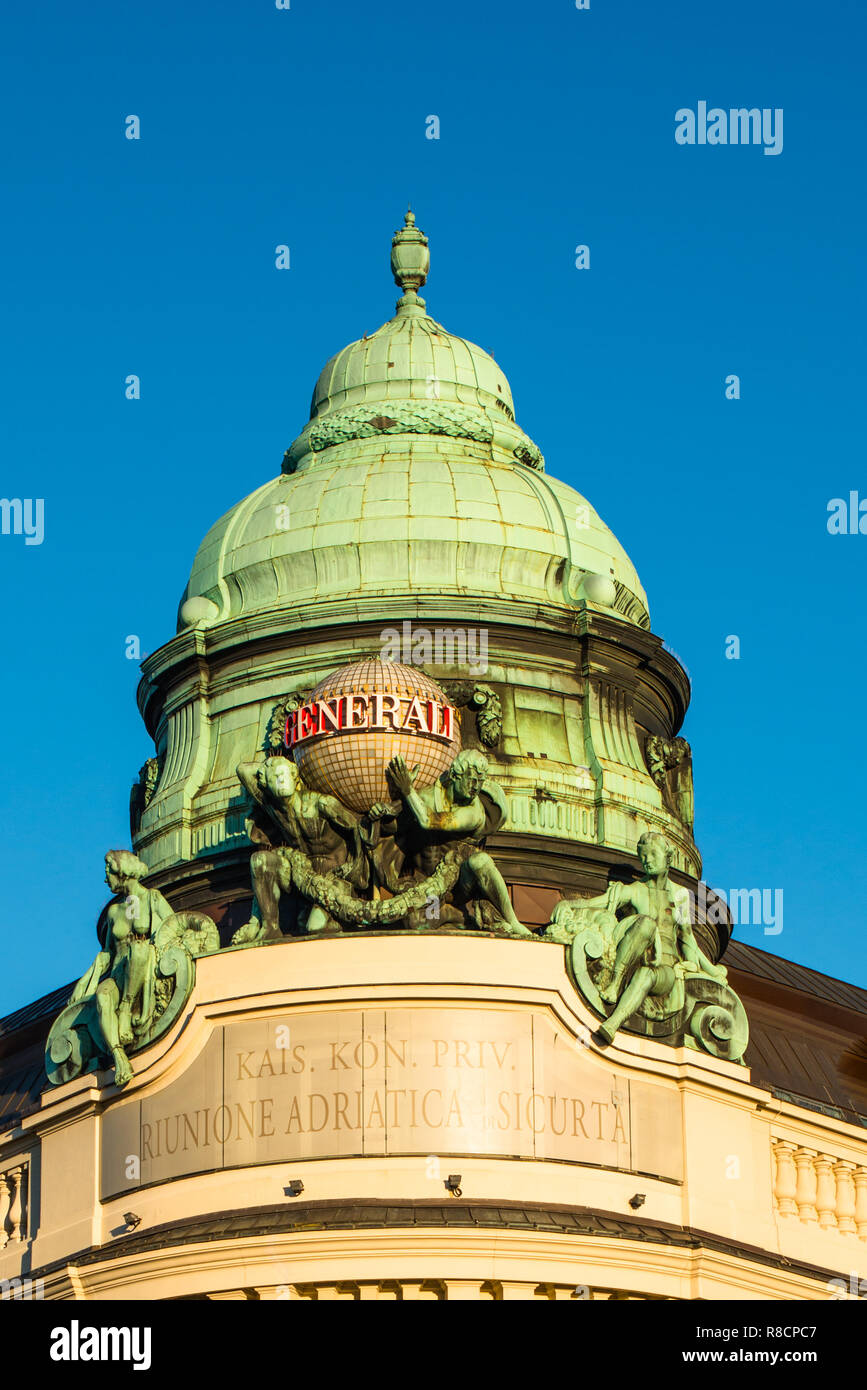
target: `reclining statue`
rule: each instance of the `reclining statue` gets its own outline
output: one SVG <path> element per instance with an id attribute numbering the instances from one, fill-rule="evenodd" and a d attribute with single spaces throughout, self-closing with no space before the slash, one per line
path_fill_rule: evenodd
<path id="1" fill-rule="evenodd" d="M 172 908 L 158 890 L 146 890 L 141 883 L 148 867 L 130 851 L 115 850 L 105 856 L 105 880 L 115 897 L 102 912 L 96 928 L 101 948 L 90 968 L 76 984 L 69 1002 L 74 1004 L 93 994 L 102 1036 L 114 1062 L 116 1085 L 123 1086 L 132 1078 L 132 1071 L 125 1048 L 134 1041 L 135 1032 L 146 1032 L 154 1014 L 156 954 L 153 939 L 154 929 L 172 915 Z"/>
<path id="2" fill-rule="evenodd" d="M 605 894 L 591 899 L 561 901 L 555 909 L 545 936 L 570 944 L 573 973 L 582 993 L 604 1018 L 593 1035 L 600 1046 L 610 1044 L 618 1030 L 631 1019 L 641 1018 L 659 1026 L 652 1034 L 661 1037 L 668 1021 L 674 1031 L 688 1030 L 692 1046 L 739 1061 L 748 1037 L 746 1016 L 737 995 L 726 985 L 727 970 L 709 960 L 696 941 L 690 915 L 690 894 L 669 878 L 673 849 L 664 835 L 647 831 L 638 841 L 637 851 L 644 873 L 633 883 L 612 882 Z"/>
<path id="3" fill-rule="evenodd" d="M 192 985 L 192 957 L 219 949 L 219 936 L 215 923 L 201 912 L 176 913 L 158 890 L 144 888 L 142 881 L 148 871 L 144 862 L 128 850 L 113 850 L 105 855 L 105 880 L 114 895 L 100 914 L 96 927 L 100 950 L 88 970 L 75 985 L 67 1005 L 52 1025 L 46 1047 L 46 1067 L 50 1080 L 58 1085 L 110 1059 L 117 1087 L 127 1086 L 133 1075 L 128 1051 L 151 1040 L 157 1031 L 163 1031 L 179 1013 Z"/>

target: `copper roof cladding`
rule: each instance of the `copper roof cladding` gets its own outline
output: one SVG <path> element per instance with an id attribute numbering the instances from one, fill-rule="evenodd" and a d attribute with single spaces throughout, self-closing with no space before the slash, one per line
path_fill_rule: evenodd
<path id="1" fill-rule="evenodd" d="M 734 940 L 724 955 L 734 987 L 742 997 L 750 1018 L 751 1038 L 746 1057 L 753 1083 L 797 1104 L 834 1113 L 850 1123 L 867 1125 L 867 990 Z M 72 988 L 71 982 L 0 1019 L 0 1127 L 9 1127 L 26 1114 L 38 1108 L 40 1094 L 46 1084 L 42 1056 L 49 1025 L 68 998 Z"/>

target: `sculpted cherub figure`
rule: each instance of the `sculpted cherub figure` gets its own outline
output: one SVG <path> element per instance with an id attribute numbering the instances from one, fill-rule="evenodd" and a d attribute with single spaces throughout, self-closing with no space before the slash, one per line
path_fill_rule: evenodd
<path id="1" fill-rule="evenodd" d="M 133 852 L 114 849 L 105 856 L 105 880 L 115 896 L 100 915 L 97 930 L 101 949 L 90 968 L 76 984 L 69 1002 L 75 1003 L 93 995 L 100 1033 L 114 1064 L 116 1085 L 123 1086 L 132 1079 L 132 1070 L 125 1048 L 149 1027 L 154 1015 L 156 954 L 153 937 L 158 926 L 172 915 L 172 909 L 160 892 L 146 889 L 141 882 L 148 868 Z"/>
<path id="2" fill-rule="evenodd" d="M 612 977 L 598 992 L 605 1003 L 615 1007 L 597 1030 L 596 1039 L 609 1044 L 620 1027 L 650 998 L 663 1001 L 682 989 L 685 974 L 701 972 L 720 982 L 727 978 L 726 967 L 714 965 L 702 952 L 693 934 L 688 891 L 672 882 L 668 874 L 674 851 L 664 835 L 649 831 L 639 838 L 637 850 L 645 874 L 634 883 L 612 882 L 604 895 L 591 899 L 558 903 L 547 933 L 560 940 L 562 927 L 596 921 L 612 935 L 616 945 Z"/>
<path id="3" fill-rule="evenodd" d="M 357 817 L 334 797 L 307 788 L 294 761 L 277 755 L 259 763 L 241 763 L 236 770 L 240 781 L 266 815 L 270 838 L 281 839 L 286 847 L 304 852 L 316 873 L 333 877 L 335 888 L 349 896 L 367 884 L 368 866 L 361 841 Z M 290 860 L 280 844 L 255 851 L 251 859 L 254 900 L 250 921 L 236 931 L 233 940 L 234 944 L 280 938 L 279 907 L 280 897 L 294 888 Z M 314 903 L 305 924 L 310 933 L 331 925 L 331 918 L 323 908 Z"/>
<path id="4" fill-rule="evenodd" d="M 505 819 L 505 805 L 499 786 L 487 780 L 488 761 L 478 749 L 466 749 L 457 754 L 451 765 L 432 786 L 419 790 L 415 787 L 416 769 L 410 769 L 400 754 L 391 760 L 386 771 L 400 799 L 395 805 L 378 804 L 371 808 L 370 818 L 390 821 L 404 860 L 399 870 L 395 868 L 390 888 L 397 887 L 397 874 L 423 879 L 432 875 L 449 850 L 465 855 L 457 883 L 440 914 L 440 920 L 464 920 L 459 906 L 474 898 L 484 898 L 496 908 L 508 933 L 523 936 L 533 935 L 516 917 L 505 882 L 490 855 L 479 847 L 485 837 Z"/>

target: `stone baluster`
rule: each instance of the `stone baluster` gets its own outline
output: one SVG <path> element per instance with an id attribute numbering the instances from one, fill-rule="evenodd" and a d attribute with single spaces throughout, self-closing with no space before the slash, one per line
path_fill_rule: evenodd
<path id="1" fill-rule="evenodd" d="M 19 1166 L 12 1170 L 10 1175 L 13 1185 L 13 1192 L 9 1218 L 12 1229 L 10 1237 L 12 1241 L 20 1242 L 25 1238 L 24 1221 L 24 1194 L 26 1170 L 23 1166 Z"/>
<path id="2" fill-rule="evenodd" d="M 855 1221 L 857 1233 L 860 1239 L 867 1240 L 867 1167 L 859 1166 L 854 1172 L 854 1182 L 856 1198 Z"/>
<path id="3" fill-rule="evenodd" d="M 836 1205 L 837 1201 L 837 1192 L 834 1177 L 834 1157 L 825 1153 L 821 1153 L 816 1157 L 814 1165 L 816 1174 L 816 1208 L 820 1227 L 824 1229 L 836 1228 L 837 1223 Z"/>
<path id="4" fill-rule="evenodd" d="M 838 1230 L 845 1234 L 856 1234 L 855 1216 L 856 1206 L 853 1176 L 855 1169 L 855 1163 L 839 1159 L 834 1166 L 834 1173 L 836 1180 L 836 1209 Z"/>
<path id="5" fill-rule="evenodd" d="M 776 1173 L 774 1194 L 779 1215 L 783 1217 L 796 1216 L 799 1212 L 795 1200 L 797 1184 L 797 1173 L 794 1160 L 795 1145 L 784 1140 L 775 1140 L 774 1145 L 774 1152 L 776 1163 Z"/>
<path id="6" fill-rule="evenodd" d="M 20 1243 L 26 1238 L 25 1195 L 27 1168 L 25 1164 L 20 1164 L 0 1175 L 0 1248 L 10 1242 Z"/>
<path id="7" fill-rule="evenodd" d="M 6 1246 L 9 1238 L 7 1224 L 10 1207 L 10 1187 L 5 1175 L 0 1173 L 0 1250 Z"/>
<path id="8" fill-rule="evenodd" d="M 795 1152 L 794 1159 L 797 1170 L 796 1202 L 800 1219 L 804 1222 L 818 1222 L 818 1216 L 816 1208 L 817 1177 L 814 1165 L 815 1151 L 799 1147 Z"/>

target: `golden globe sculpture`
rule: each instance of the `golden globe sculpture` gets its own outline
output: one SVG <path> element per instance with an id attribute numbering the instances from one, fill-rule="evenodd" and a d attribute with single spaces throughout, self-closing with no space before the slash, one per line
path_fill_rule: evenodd
<path id="1" fill-rule="evenodd" d="M 397 755 L 402 755 L 410 767 L 419 766 L 415 785 L 420 789 L 432 785 L 461 749 L 457 713 L 437 684 L 416 668 L 371 658 L 338 668 L 315 687 L 309 699 L 288 715 L 283 738 L 309 788 L 334 795 L 347 807 L 362 814 L 377 802 L 390 802 L 393 793 L 386 780 L 386 766 Z"/>

